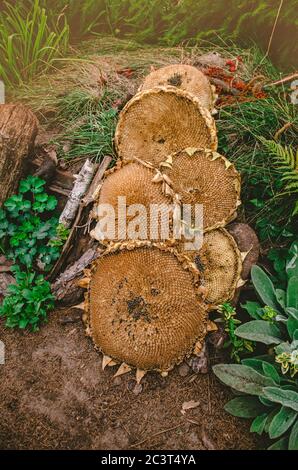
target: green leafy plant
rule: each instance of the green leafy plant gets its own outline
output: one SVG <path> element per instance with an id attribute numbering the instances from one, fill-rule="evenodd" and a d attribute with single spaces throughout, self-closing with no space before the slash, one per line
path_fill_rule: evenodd
<path id="1" fill-rule="evenodd" d="M 244 353 L 249 353 L 253 352 L 253 344 L 251 341 L 237 337 L 235 333 L 237 326 L 241 324 L 240 320 L 236 318 L 236 310 L 231 304 L 227 302 L 219 306 L 218 310 L 221 314 L 224 325 L 224 330 L 228 333 L 229 339 L 224 343 L 224 348 L 230 348 L 230 357 L 236 361 L 236 362 L 240 362 L 240 356 Z"/>
<path id="2" fill-rule="evenodd" d="M 0 15 L 0 53 L 1 57 L 0 70 L 0 76 L 7 86 L 11 86 L 25 82 L 31 81 L 34 76 L 42 71 L 45 72 L 53 65 L 54 60 L 67 50 L 69 37 L 69 28 L 65 16 L 59 16 L 59 12 L 56 13 L 56 21 L 51 21 L 51 26 L 46 10 L 42 8 L 40 0 L 35 0 L 26 4 L 18 2 L 14 5 L 4 2 L 4 8 Z M 60 27 L 61 20 L 63 24 Z"/>
<path id="3" fill-rule="evenodd" d="M 68 238 L 70 231 L 70 229 L 65 227 L 63 224 L 58 224 L 56 228 L 56 234 L 54 238 L 49 241 L 49 246 L 54 247 L 62 247 Z"/>
<path id="4" fill-rule="evenodd" d="M 284 189 L 285 195 L 289 195 L 293 194 L 297 195 L 293 210 L 293 215 L 298 214 L 298 148 L 295 153 L 292 147 L 284 146 L 280 144 L 273 140 L 267 140 L 261 137 L 259 138 L 263 144 L 268 150 L 273 157 L 273 160 L 278 170 L 282 172 L 281 182 L 285 183 L 284 184 Z"/>
<path id="5" fill-rule="evenodd" d="M 50 271 L 54 261 L 59 257 L 61 244 L 50 243 L 57 235 L 58 218 L 54 217 L 49 218 L 49 214 L 56 208 L 57 202 L 55 197 L 47 194 L 44 189 L 45 181 L 37 177 L 31 176 L 21 181 L 18 194 L 12 196 L 5 201 L 3 209 L 0 209 L 0 242 L 2 250 L 8 258 L 28 269 L 36 266 L 37 260 L 43 265 L 45 271 Z"/>
<path id="6" fill-rule="evenodd" d="M 106 90 L 101 98 L 96 97 L 88 93 L 81 90 L 77 90 L 68 94 L 59 100 L 58 107 L 58 117 L 61 121 L 65 130 L 56 142 L 60 149 L 59 154 L 66 160 L 83 157 L 87 156 L 97 162 L 100 162 L 105 155 L 115 156 L 113 145 L 113 141 L 118 115 L 118 109 L 112 105 L 116 98 L 113 93 Z M 67 150 L 64 150 L 66 144 Z"/>
<path id="7" fill-rule="evenodd" d="M 0 315 L 6 318 L 5 325 L 10 328 L 18 327 L 24 329 L 28 327 L 33 331 L 38 331 L 40 323 L 47 321 L 47 312 L 54 307 L 54 298 L 51 292 L 50 284 L 45 280 L 43 276 L 30 271 L 26 272 L 22 272 L 17 265 L 11 268 L 14 274 L 16 283 L 8 286 L 8 293 L 5 297 L 3 302 L 0 306 Z"/>
<path id="8" fill-rule="evenodd" d="M 254 418 L 250 430 L 259 434 L 265 432 L 269 434 L 270 439 L 279 439 L 268 448 L 275 449 L 289 448 L 291 450 L 298 450 L 298 381 L 296 375 L 298 371 L 298 242 L 293 242 L 285 268 L 287 279 L 286 289 L 276 288 L 271 279 L 259 266 L 253 266 L 251 275 L 254 287 L 262 304 L 258 301 L 248 301 L 243 306 L 254 320 L 238 326 L 234 334 L 240 338 L 263 344 L 268 349 L 266 355 L 243 359 L 240 364 L 220 364 L 213 367 L 213 371 L 222 382 L 241 394 L 225 405 L 225 410 L 237 417 Z"/>
<path id="9" fill-rule="evenodd" d="M 248 223 L 255 227 L 261 242 L 265 242 L 271 246 L 284 246 L 288 248 L 291 242 L 295 240 L 295 230 L 296 220 L 295 205 L 297 201 L 297 195 L 292 191 L 285 190 L 285 182 L 284 177 L 289 175 L 284 172 L 292 171 L 289 166 L 284 167 L 284 160 L 278 164 L 276 158 L 272 156 L 271 150 L 263 142 L 272 142 L 272 136 L 282 128 L 285 122 L 293 123 L 293 128 L 289 128 L 281 137 L 281 148 L 293 148 L 294 143 L 297 138 L 295 128 L 298 123 L 297 114 L 294 106 L 289 103 L 279 94 L 272 92 L 266 98 L 248 102 L 242 102 L 220 109 L 217 125 L 219 130 L 219 148 L 222 153 L 228 153 L 229 158 L 240 172 L 242 177 L 242 198 L 244 202 L 242 208 L 242 215 Z"/>

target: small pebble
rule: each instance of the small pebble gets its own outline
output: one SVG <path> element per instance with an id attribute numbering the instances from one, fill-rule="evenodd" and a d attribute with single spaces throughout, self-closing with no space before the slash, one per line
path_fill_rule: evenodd
<path id="1" fill-rule="evenodd" d="M 120 386 L 122 382 L 122 379 L 119 375 L 117 378 L 116 376 L 113 380 L 113 384 L 116 386 Z"/>
<path id="2" fill-rule="evenodd" d="M 142 384 L 136 384 L 133 390 L 133 393 L 136 395 L 140 394 L 142 392 L 143 388 Z"/>
<path id="3" fill-rule="evenodd" d="M 186 377 L 188 374 L 190 370 L 190 367 L 185 363 L 184 363 L 180 365 L 178 371 L 180 376 L 182 377 Z"/>

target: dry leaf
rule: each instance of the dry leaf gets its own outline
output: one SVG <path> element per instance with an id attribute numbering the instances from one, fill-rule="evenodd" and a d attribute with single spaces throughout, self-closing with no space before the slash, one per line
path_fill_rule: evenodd
<path id="1" fill-rule="evenodd" d="M 193 156 L 197 151 L 198 149 L 193 147 L 189 147 L 185 149 L 185 151 L 189 156 Z"/>
<path id="2" fill-rule="evenodd" d="M 201 402 L 192 400 L 191 401 L 185 402 L 182 405 L 182 407 L 181 412 L 184 416 L 187 410 L 195 408 L 199 406 Z"/>

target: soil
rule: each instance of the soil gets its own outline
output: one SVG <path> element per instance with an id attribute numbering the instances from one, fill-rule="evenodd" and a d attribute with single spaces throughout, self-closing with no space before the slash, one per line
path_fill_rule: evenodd
<path id="1" fill-rule="evenodd" d="M 5 365 L 0 365 L 0 449 L 154 449 L 159 450 L 190 449 L 254 449 L 262 444 L 249 431 L 249 423 L 245 420 L 239 420 L 229 415 L 223 410 L 223 406 L 230 397 L 230 393 L 212 374 L 198 375 L 191 372 L 186 364 L 178 367 L 165 378 L 155 373 L 147 374 L 138 387 L 131 373 L 113 379 L 116 368 L 108 366 L 104 372 L 101 368 L 101 357 L 94 349 L 90 339 L 85 336 L 84 329 L 77 310 L 63 309 L 51 314 L 49 322 L 37 333 L 5 329 L 2 319 L 0 325 L 0 338 L 5 344 Z M 198 407 L 181 412 L 183 403 L 191 401 L 199 402 Z"/>

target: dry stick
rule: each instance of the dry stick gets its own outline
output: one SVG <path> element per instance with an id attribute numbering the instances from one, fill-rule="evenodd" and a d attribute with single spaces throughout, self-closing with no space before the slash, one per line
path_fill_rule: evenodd
<path id="1" fill-rule="evenodd" d="M 298 79 L 298 72 L 293 73 L 281 79 L 268 84 L 264 85 L 264 89 L 265 88 L 273 86 L 281 85 L 290 81 L 292 81 L 296 79 Z"/>
<path id="2" fill-rule="evenodd" d="M 269 40 L 268 46 L 265 54 L 259 64 L 257 68 L 262 64 L 267 57 L 269 53 L 271 46 L 273 38 L 277 24 L 279 17 L 281 9 L 283 5 L 284 0 L 281 0 L 279 6 L 276 17 L 274 23 Z"/>
<path id="3" fill-rule="evenodd" d="M 91 264 L 93 260 L 99 256 L 99 253 L 97 252 L 98 248 L 95 246 L 94 248 L 90 248 L 73 264 L 64 271 L 52 285 L 52 292 L 56 300 L 61 302 L 68 298 L 72 297 L 73 295 L 78 289 L 76 282 L 81 277 L 83 273 L 85 268 Z"/>
<path id="4" fill-rule="evenodd" d="M 293 123 L 289 122 L 287 123 L 275 133 L 274 138 L 275 141 L 277 141 L 282 133 L 286 131 L 287 129 L 291 127 Z"/>
<path id="5" fill-rule="evenodd" d="M 148 440 L 148 439 L 153 438 L 165 433 L 176 429 L 184 425 L 186 423 L 182 423 L 180 424 L 179 424 L 170 428 L 163 430 L 153 434 L 154 435 L 149 436 L 143 440 L 137 443 L 130 446 L 132 449 L 132 447 L 136 447 L 142 444 Z"/>
<path id="6" fill-rule="evenodd" d="M 64 225 L 67 229 L 71 226 L 74 219 L 76 215 L 82 198 L 86 193 L 90 185 L 97 167 L 97 166 L 87 159 L 79 173 L 77 177 L 70 195 L 68 200 L 61 214 L 59 219 L 59 223 Z"/>
<path id="7" fill-rule="evenodd" d="M 64 245 L 60 256 L 52 270 L 49 276 L 49 280 L 53 280 L 60 270 L 71 248 L 71 245 L 73 238 L 75 232 L 78 227 L 84 208 L 94 201 L 96 189 L 100 182 L 105 172 L 109 166 L 112 160 L 111 156 L 106 156 L 103 160 L 98 169 L 90 186 L 86 195 L 80 202 L 77 214 L 71 229 L 67 240 Z"/>

